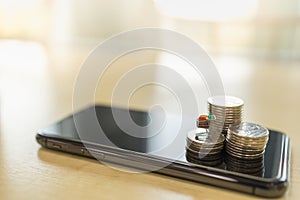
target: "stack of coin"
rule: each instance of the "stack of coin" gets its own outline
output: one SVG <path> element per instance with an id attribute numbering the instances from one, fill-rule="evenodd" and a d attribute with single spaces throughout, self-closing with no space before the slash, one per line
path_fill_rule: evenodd
<path id="1" fill-rule="evenodd" d="M 208 110 L 209 114 L 216 117 L 216 119 L 210 122 L 210 128 L 214 128 L 214 130 L 219 130 L 226 134 L 230 125 L 236 124 L 240 124 L 242 121 L 243 109 L 244 101 L 236 97 L 230 96 L 213 96 L 208 98 Z"/>
<path id="2" fill-rule="evenodd" d="M 226 166 L 228 170 L 242 173 L 254 175 L 262 177 L 264 173 L 264 157 L 263 157 L 256 159 L 249 160 L 249 159 L 236 158 L 227 154 L 226 153 L 225 160 Z"/>
<path id="3" fill-rule="evenodd" d="M 211 166 L 215 166 L 221 164 L 223 161 L 223 150 L 225 137 L 222 134 L 218 136 L 217 135 L 213 135 L 208 132 L 208 129 L 198 128 L 194 130 L 193 130 L 188 133 L 186 147 L 186 157 L 188 161 L 193 163 Z"/>
<path id="4" fill-rule="evenodd" d="M 266 145 L 268 141 L 269 136 L 269 132 L 266 128 L 256 124 L 245 122 L 237 125 L 230 126 L 226 138 L 226 145 L 225 149 L 228 156 L 227 160 L 232 161 L 228 163 L 230 168 L 230 163 L 235 163 L 231 167 L 237 167 L 241 170 L 245 169 L 246 170 L 252 169 L 252 172 L 261 170 L 263 167 L 263 157 L 265 150 Z"/>

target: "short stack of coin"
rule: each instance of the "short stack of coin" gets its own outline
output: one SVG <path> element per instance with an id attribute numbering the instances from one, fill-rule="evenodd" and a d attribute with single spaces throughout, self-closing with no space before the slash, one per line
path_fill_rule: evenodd
<path id="1" fill-rule="evenodd" d="M 210 134 L 209 135 L 208 129 L 198 128 L 194 130 L 193 130 L 188 133 L 186 144 L 186 157 L 189 162 L 211 166 L 215 166 L 221 164 L 223 161 L 223 150 L 225 137 L 222 134 L 218 136 Z"/>
<path id="2" fill-rule="evenodd" d="M 247 171 L 252 170 L 251 172 L 259 171 L 263 166 L 263 157 L 265 150 L 266 145 L 268 141 L 269 136 L 269 132 L 266 128 L 256 124 L 245 122 L 238 125 L 234 125 L 229 127 L 228 132 L 226 136 L 226 145 L 225 149 L 227 156 L 226 160 L 231 162 L 227 162 L 227 166 L 235 168 L 237 167 L 241 170 Z"/>
<path id="3" fill-rule="evenodd" d="M 216 119 L 210 122 L 210 128 L 213 128 L 217 130 L 221 130 L 223 134 L 227 134 L 228 129 L 230 125 L 236 124 L 240 124 L 242 121 L 243 112 L 243 108 L 244 102 L 239 98 L 231 96 L 213 96 L 208 98 L 208 110 L 209 114 L 216 117 Z"/>

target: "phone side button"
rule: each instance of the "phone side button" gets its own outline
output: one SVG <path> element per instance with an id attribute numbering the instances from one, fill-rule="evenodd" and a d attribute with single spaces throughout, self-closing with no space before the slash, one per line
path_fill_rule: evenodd
<path id="1" fill-rule="evenodd" d="M 62 146 L 57 144 L 53 144 L 52 147 L 52 148 L 59 149 L 59 150 L 62 149 Z"/>
<path id="2" fill-rule="evenodd" d="M 62 149 L 62 145 L 55 143 L 51 141 L 48 141 L 47 144 L 48 147 L 54 149 L 61 150 Z"/>
<path id="3" fill-rule="evenodd" d="M 81 154 L 85 156 L 89 156 L 90 158 L 91 155 L 87 149 L 83 148 L 80 149 Z"/>

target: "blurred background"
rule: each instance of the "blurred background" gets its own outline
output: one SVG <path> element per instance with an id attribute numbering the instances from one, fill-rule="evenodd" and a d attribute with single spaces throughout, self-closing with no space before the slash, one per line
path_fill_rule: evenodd
<path id="1" fill-rule="evenodd" d="M 253 95 L 258 96 L 263 93 L 267 93 L 264 102 L 271 100 L 281 90 L 286 90 L 279 85 L 275 87 L 267 84 L 267 79 L 278 79 L 278 82 L 300 80 L 295 69 L 299 67 L 300 55 L 300 0 L 226 0 L 222 1 L 212 0 L 118 0 L 101 1 L 95 0 L 84 1 L 76 0 L 0 0 L 0 91 L 3 109 L 17 109 L 17 104 L 20 100 L 39 108 L 46 113 L 51 113 L 52 109 L 45 105 L 53 105 L 63 116 L 71 111 L 72 93 L 73 85 L 81 64 L 95 46 L 112 35 L 125 31 L 142 27 L 160 27 L 177 31 L 193 39 L 203 47 L 213 59 L 223 80 L 226 93 L 248 100 L 248 108 L 245 113 L 253 114 L 251 105 L 259 105 L 255 98 L 249 98 Z M 111 72 L 103 82 L 106 87 L 99 92 L 99 101 L 108 102 L 107 96 L 113 87 L 113 81 L 117 81 L 119 77 L 133 66 L 138 65 L 137 57 L 145 62 L 157 60 L 163 60 L 162 55 L 149 51 L 146 55 L 131 55 L 114 63 L 116 70 Z M 136 94 L 136 102 L 145 103 L 143 93 Z M 298 86 L 290 85 L 291 96 L 294 90 L 298 90 Z M 177 61 L 168 61 L 176 68 Z M 263 75 L 257 74 L 257 68 L 262 71 Z M 263 116 L 264 112 L 255 111 Z M 286 74 L 281 73 L 282 66 Z M 270 77 L 266 71 L 272 71 Z M 32 88 L 32 91 L 21 88 Z M 165 55 L 170 60 L 174 59 L 169 56 Z M 254 87 L 248 88 L 249 83 Z M 121 71 L 120 65 L 124 66 Z"/>
<path id="2" fill-rule="evenodd" d="M 47 48 L 68 43 L 74 45 L 93 45 L 104 39 L 119 32 L 140 27 L 163 27 L 179 31 L 189 36 L 211 51 L 216 53 L 237 54 L 265 57 L 273 57 L 287 59 L 298 59 L 300 55 L 300 5 L 299 0 L 247 0 L 243 1 L 233 0 L 220 1 L 196 0 L 130 0 L 124 1 L 120 0 L 102 1 L 91 0 L 87 2 L 75 0 L 0 0 L 0 36 L 4 43 L 12 40 L 25 41 L 33 41 Z"/>

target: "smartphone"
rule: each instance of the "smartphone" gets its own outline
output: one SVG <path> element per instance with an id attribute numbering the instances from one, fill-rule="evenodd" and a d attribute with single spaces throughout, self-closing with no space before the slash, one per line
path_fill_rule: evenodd
<path id="1" fill-rule="evenodd" d="M 284 194 L 287 188 L 289 182 L 290 164 L 290 141 L 288 136 L 283 133 L 269 129 L 269 139 L 262 159 L 258 169 L 241 158 L 240 162 L 245 164 L 240 166 L 238 161 L 227 160 L 225 152 L 222 162 L 215 166 L 210 163 L 200 163 L 194 162 L 187 158 L 185 146 L 186 142 L 185 138 L 189 130 L 178 129 L 177 119 L 188 123 L 187 129 L 191 129 L 195 128 L 195 116 L 182 116 L 162 112 L 150 113 L 146 111 L 134 110 L 129 110 L 130 117 L 136 124 L 142 127 L 141 132 L 142 137 L 138 137 L 128 134 L 130 127 L 125 125 L 128 121 L 128 110 L 124 109 L 100 105 L 94 105 L 73 114 L 48 127 L 37 132 L 36 137 L 37 142 L 43 147 L 50 149 L 79 155 L 99 160 L 104 162 L 157 173 L 178 178 L 211 185 L 260 196 L 267 197 L 278 197 Z M 153 134 L 153 127 L 147 126 L 156 118 L 161 121 L 163 119 L 167 120 L 163 127 L 157 133 Z M 115 122 L 114 113 L 117 113 L 124 122 Z M 124 126 L 126 130 L 120 127 L 120 123 Z"/>

